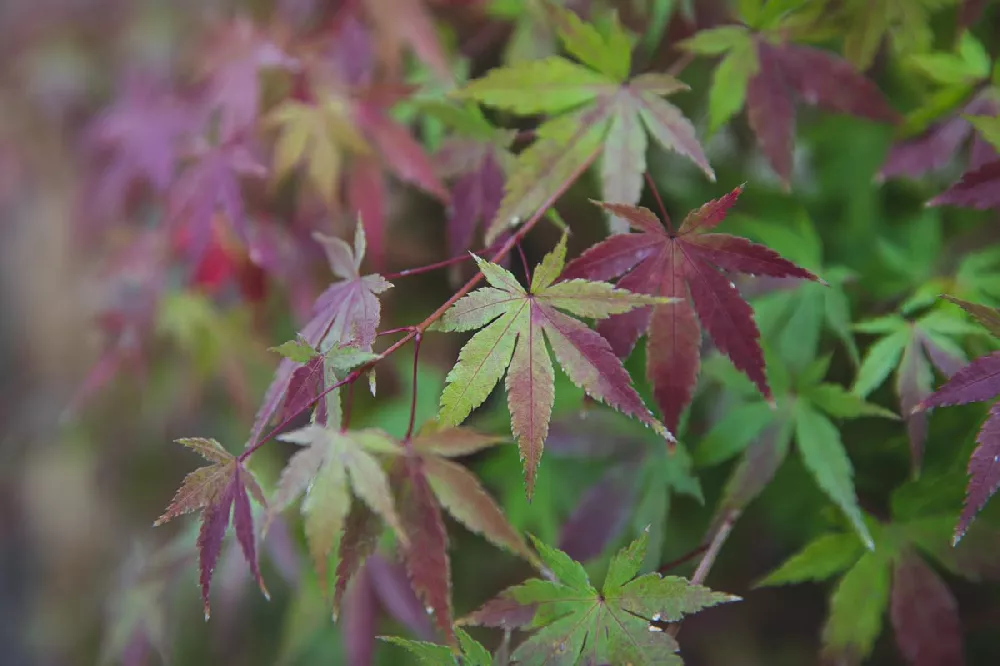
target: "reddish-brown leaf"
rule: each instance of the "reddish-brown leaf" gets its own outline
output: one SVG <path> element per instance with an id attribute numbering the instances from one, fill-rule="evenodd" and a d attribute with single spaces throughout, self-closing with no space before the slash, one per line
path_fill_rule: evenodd
<path id="1" fill-rule="evenodd" d="M 240 461 L 225 450 L 214 440 L 191 438 L 178 441 L 201 455 L 212 464 L 189 473 L 165 512 L 153 525 L 160 525 L 180 515 L 196 510 L 201 510 L 201 525 L 197 541 L 199 553 L 199 577 L 206 619 L 210 615 L 209 595 L 212 576 L 220 554 L 223 541 L 232 514 L 232 521 L 240 547 L 263 594 L 268 597 L 258 566 L 255 538 L 249 495 L 265 506 L 263 494 L 256 482 Z"/>
<path id="2" fill-rule="evenodd" d="M 949 588 L 918 554 L 909 549 L 904 549 L 896 563 L 893 572 L 890 613 L 898 648 L 912 666 L 951 666 L 964 663 L 962 632 L 956 601 Z"/>
<path id="3" fill-rule="evenodd" d="M 973 208 L 982 210 L 1000 207 L 1000 160 L 994 160 L 964 173 L 959 182 L 949 188 L 929 201 L 928 206 L 950 205 Z"/>
<path id="4" fill-rule="evenodd" d="M 586 251 L 566 267 L 561 279 L 605 280 L 620 276 L 617 286 L 638 293 L 678 298 L 682 301 L 647 307 L 602 322 L 598 329 L 619 356 L 627 355 L 643 330 L 648 331 L 647 373 L 668 428 L 676 429 L 682 411 L 690 401 L 699 368 L 700 336 L 698 320 L 720 351 L 727 355 L 738 369 L 745 373 L 765 396 L 770 397 L 758 332 L 750 306 L 743 300 L 729 278 L 719 271 L 819 280 L 816 276 L 792 263 L 766 247 L 729 235 L 709 232 L 721 222 L 743 187 L 688 214 L 677 233 L 667 231 L 650 211 L 642 208 L 607 203 L 599 205 L 628 221 L 642 233 L 613 236 Z"/>
<path id="5" fill-rule="evenodd" d="M 964 507 L 957 526 L 954 539 L 955 543 L 963 536 L 977 513 L 984 507 L 986 503 L 1000 488 L 1000 404 L 994 404 L 977 437 L 978 446 L 970 458 L 968 467 L 969 481 Z"/>
<path id="6" fill-rule="evenodd" d="M 382 526 L 377 516 L 362 502 L 353 502 L 346 520 L 344 532 L 341 538 L 339 550 L 339 560 L 336 570 L 336 579 L 333 606 L 333 618 L 337 618 L 349 584 L 369 556 L 375 549 Z"/>
<path id="7" fill-rule="evenodd" d="M 748 117 L 762 150 L 777 174 L 787 183 L 791 175 L 795 119 L 794 98 L 830 111 L 844 113 L 876 121 L 896 122 L 900 116 L 888 105 L 880 90 L 847 62 L 832 53 L 815 48 L 788 43 L 776 44 L 757 38 L 759 69 L 750 79 L 747 89 L 747 103 Z"/>
<path id="8" fill-rule="evenodd" d="M 447 535 L 440 511 L 424 472 L 422 462 L 419 458 L 406 458 L 408 484 L 404 500 L 400 504 L 400 511 L 404 529 L 409 538 L 409 545 L 401 548 L 412 586 L 427 606 L 428 611 L 433 614 L 436 625 L 450 644 L 454 645 L 456 641 L 452 627 L 451 582 Z"/>

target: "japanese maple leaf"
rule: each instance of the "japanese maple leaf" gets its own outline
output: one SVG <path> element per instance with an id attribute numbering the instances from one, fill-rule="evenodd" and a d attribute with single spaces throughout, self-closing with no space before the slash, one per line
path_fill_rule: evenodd
<path id="1" fill-rule="evenodd" d="M 932 12 L 950 3 L 950 0 L 917 0 L 905 3 L 898 3 L 891 0 L 849 0 L 845 2 L 829 2 L 828 10 L 847 24 L 844 39 L 844 55 L 858 70 L 865 70 L 870 67 L 883 41 L 889 42 L 895 55 L 904 56 L 928 52 L 933 43 Z"/>
<path id="2" fill-rule="evenodd" d="M 202 523 L 197 542 L 199 553 L 200 582 L 206 621 L 210 615 L 209 594 L 212 575 L 219 556 L 226 530 L 230 522 L 230 513 L 237 538 L 253 575 L 265 597 L 269 596 L 258 568 L 253 522 L 249 498 L 250 494 L 261 506 L 266 506 L 264 495 L 256 481 L 240 460 L 228 452 L 215 439 L 188 438 L 176 440 L 204 457 L 211 463 L 188 474 L 165 512 L 153 525 L 158 526 L 186 513 L 200 510 Z"/>
<path id="3" fill-rule="evenodd" d="M 930 200 L 927 205 L 931 206 L 942 205 L 952 205 L 979 209 L 1000 208 L 1000 198 L 997 194 L 997 187 L 1000 182 L 1000 159 L 997 152 L 1000 147 L 1000 116 L 975 116 L 970 118 L 981 136 L 986 140 L 992 149 L 990 153 L 991 159 L 978 166 L 974 166 L 964 173 L 959 181 L 944 192 Z M 996 106 L 992 109 L 995 113 Z"/>
<path id="4" fill-rule="evenodd" d="M 716 515 L 717 519 L 740 512 L 767 486 L 790 452 L 793 440 L 801 461 L 821 491 L 838 506 L 866 545 L 873 548 L 873 541 L 859 506 L 854 483 L 854 468 L 834 419 L 852 419 L 865 417 L 900 418 L 895 413 L 867 401 L 837 384 L 823 381 L 830 363 L 830 356 L 818 359 L 796 373 L 790 373 L 780 360 L 769 353 L 767 371 L 775 392 L 774 405 L 765 403 L 754 386 L 727 364 L 711 362 L 722 358 L 716 357 L 706 363 L 706 371 L 742 399 L 726 406 L 722 415 L 705 434 L 693 452 L 694 464 L 699 467 L 713 466 L 742 452 L 742 458 L 731 473 Z"/>
<path id="5" fill-rule="evenodd" d="M 657 430 L 664 437 L 672 441 L 673 436 L 653 417 L 631 385 L 630 378 L 604 338 L 560 310 L 582 317 L 603 318 L 654 303 L 668 303 L 666 298 L 631 293 L 608 284 L 577 279 L 554 284 L 565 263 L 566 241 L 565 234 L 555 249 L 542 259 L 527 290 L 505 268 L 474 257 L 489 285 L 462 298 L 434 325 L 437 330 L 458 331 L 482 329 L 463 346 L 456 364 L 448 374 L 440 403 L 439 421 L 445 426 L 458 425 L 477 407 L 484 402 L 504 373 L 514 436 L 518 442 L 524 466 L 527 493 L 530 499 L 534 485 L 535 473 L 547 435 L 554 397 L 554 370 L 545 343 L 547 339 L 567 377 L 593 397 Z"/>
<path id="6" fill-rule="evenodd" d="M 612 557 L 601 590 L 593 586 L 584 568 L 564 553 L 534 539 L 534 544 L 554 580 L 535 579 L 507 589 L 496 598 L 462 620 L 464 624 L 487 626 L 518 626 L 535 632 L 511 654 L 516 663 L 558 666 L 585 664 L 682 665 L 682 659 L 674 653 L 680 649 L 674 638 L 663 630 L 663 623 L 680 621 L 683 617 L 722 603 L 738 601 L 738 597 L 713 591 L 682 578 L 654 573 L 638 575 L 644 559 L 648 536 L 644 534 Z M 511 605 L 534 607 L 512 621 Z"/>
<path id="7" fill-rule="evenodd" d="M 486 118 L 478 106 L 470 103 L 455 105 L 427 103 L 421 106 L 421 111 L 440 120 L 453 131 L 453 136 L 446 139 L 433 157 L 436 171 L 440 177 L 451 184 L 450 202 L 448 207 L 447 234 L 450 253 L 456 255 L 472 247 L 478 226 L 487 226 L 494 218 L 503 200 L 508 168 L 512 167 L 514 158 L 509 149 L 514 137 L 513 132 L 496 128 Z"/>
<path id="8" fill-rule="evenodd" d="M 452 75 L 449 60 L 439 40 L 433 17 L 426 7 L 426 0 L 364 0 L 361 4 L 374 25 L 377 49 L 390 69 L 398 69 L 401 46 L 405 45 L 444 82 L 452 82 Z"/>
<path id="9" fill-rule="evenodd" d="M 211 147 L 197 146 L 195 160 L 187 166 L 174 181 L 168 193 L 167 217 L 177 233 L 185 235 L 190 256 L 194 261 L 199 261 L 212 240 L 214 219 L 217 212 L 222 212 L 243 243 L 248 238 L 246 217 L 241 186 L 241 176 L 263 178 L 267 172 L 248 145 L 241 143 L 230 143 Z"/>
<path id="10" fill-rule="evenodd" d="M 306 345 L 324 353 L 335 346 L 351 345 L 368 352 L 375 339 L 381 311 L 378 295 L 393 286 L 377 274 L 361 276 L 360 267 L 365 255 L 366 245 L 364 228 L 360 222 L 356 228 L 353 250 L 344 240 L 316 234 L 315 239 L 324 247 L 332 272 L 342 279 L 332 285 L 317 299 L 313 309 L 313 317 L 299 333 Z M 283 405 L 294 373 L 304 364 L 285 357 L 279 364 L 255 419 L 248 446 L 252 446 L 263 433 L 264 428 Z"/>
<path id="11" fill-rule="evenodd" d="M 676 299 L 674 303 L 640 309 L 602 322 L 598 329 L 619 356 L 626 357 L 643 331 L 648 331 L 646 370 L 667 426 L 675 430 L 682 412 L 690 402 L 700 366 L 700 322 L 717 348 L 754 382 L 764 397 L 772 395 L 764 374 L 764 360 L 752 309 L 740 296 L 733 283 L 722 271 L 776 277 L 800 278 L 820 281 L 815 275 L 786 260 L 768 248 L 728 234 L 712 233 L 742 192 L 742 186 L 688 214 L 678 230 L 664 227 L 649 209 L 613 203 L 598 204 L 627 220 L 639 233 L 613 236 L 586 251 L 567 266 L 562 279 L 606 280 L 620 277 L 617 286 L 631 291 Z"/>
<path id="12" fill-rule="evenodd" d="M 324 592 L 328 589 L 328 565 L 331 553 L 337 545 L 345 526 L 354 495 L 395 531 L 399 539 L 405 544 L 407 539 L 397 512 L 387 476 L 377 456 L 398 454 L 398 445 L 381 431 L 371 430 L 344 433 L 338 426 L 312 424 L 301 429 L 280 435 L 279 439 L 305 447 L 292 456 L 282 473 L 272 504 L 272 511 L 281 511 L 305 491 L 306 496 L 302 503 L 305 531 L 310 553 Z"/>
<path id="13" fill-rule="evenodd" d="M 221 23 L 210 40 L 201 64 L 201 71 L 206 83 L 205 104 L 207 113 L 218 113 L 218 137 L 224 142 L 251 131 L 257 119 L 260 100 L 260 70 L 267 68 L 295 69 L 297 63 L 257 29 L 249 18 L 241 17 L 229 22 Z"/>
<path id="14" fill-rule="evenodd" d="M 406 649 L 411 654 L 415 656 L 421 664 L 425 664 L 437 666 L 493 666 L 504 662 L 495 662 L 493 657 L 485 647 L 460 628 L 454 629 L 461 651 L 460 655 L 456 655 L 449 647 L 423 641 L 417 641 L 406 639 L 396 636 L 380 636 L 379 639 Z"/>
<path id="15" fill-rule="evenodd" d="M 900 402 L 900 411 L 906 419 L 914 474 L 920 469 L 927 432 L 926 414 L 913 414 L 914 406 L 932 393 L 933 367 L 946 377 L 950 377 L 967 362 L 964 351 L 954 337 L 978 333 L 975 327 L 939 312 L 933 312 L 914 321 L 909 321 L 900 316 L 893 315 L 854 325 L 856 331 L 883 336 L 869 348 L 864 357 L 852 390 L 859 396 L 866 397 L 879 386 L 895 368 L 896 372 L 895 390 Z"/>
<path id="16" fill-rule="evenodd" d="M 878 174 L 879 179 L 901 177 L 918 178 L 930 172 L 938 170 L 950 164 L 963 144 L 970 143 L 968 165 L 969 171 L 975 171 L 998 157 L 995 149 L 973 130 L 973 125 L 966 117 L 981 115 L 994 115 L 1000 110 L 991 91 L 982 91 L 952 114 L 933 123 L 916 136 L 896 142 L 892 145 Z"/>
<path id="17" fill-rule="evenodd" d="M 451 578 L 447 535 L 443 519 L 442 509 L 469 530 L 481 535 L 494 544 L 525 559 L 535 566 L 539 566 L 538 558 L 528 547 L 521 535 L 512 527 L 500 508 L 474 475 L 450 459 L 480 451 L 505 440 L 500 437 L 482 434 L 468 429 L 444 427 L 426 428 L 409 443 L 409 454 L 401 461 L 399 494 L 403 527 L 410 541 L 399 548 L 414 590 L 433 614 L 435 622 L 450 644 L 454 642 L 451 597 Z"/>
<path id="18" fill-rule="evenodd" d="M 688 88 L 669 74 L 647 73 L 630 78 L 631 44 L 628 34 L 615 19 L 606 36 L 571 12 L 554 6 L 549 8 L 560 20 L 555 24 L 565 50 L 582 63 L 556 56 L 491 70 L 487 75 L 468 84 L 459 94 L 484 104 L 523 115 L 547 114 L 551 117 L 536 129 L 536 142 L 520 154 L 507 184 L 506 194 L 488 230 L 485 242 L 492 243 L 500 232 L 523 221 L 570 178 L 602 154 L 601 182 L 604 199 L 629 204 L 637 202 L 642 188 L 648 132 L 663 148 L 675 151 L 695 162 L 714 181 L 714 174 L 695 135 L 694 128 L 679 110 L 660 97 Z M 609 223 L 613 232 L 626 232 L 628 225 L 613 214 Z"/>
<path id="19" fill-rule="evenodd" d="M 90 148 L 107 159 L 99 174 L 94 196 L 101 215 L 114 215 L 120 212 L 127 198 L 129 189 L 134 183 L 146 183 L 158 194 L 166 191 L 174 175 L 178 159 L 179 140 L 186 134 L 196 129 L 196 118 L 193 110 L 152 77 L 136 72 L 127 77 L 115 101 L 98 115 L 87 130 L 87 143 Z"/>
<path id="20" fill-rule="evenodd" d="M 956 527 L 953 540 L 957 543 L 962 537 L 977 514 L 1000 487 L 1000 403 L 993 405 L 977 437 L 978 446 L 971 456 L 968 467 L 969 481 L 964 507 Z M 949 380 L 932 394 L 919 402 L 914 408 L 914 413 L 937 407 L 964 404 L 989 400 L 1000 394 L 1000 351 L 976 359 L 953 374 Z M 953 302 L 961 306 L 995 335 L 999 329 L 1000 311 L 952 298 Z"/>
<path id="21" fill-rule="evenodd" d="M 785 41 L 785 33 L 798 27 L 796 13 L 780 11 L 781 2 L 771 2 L 765 9 L 743 17 L 744 26 L 729 25 L 701 31 L 680 45 L 687 50 L 700 55 L 726 55 L 716 70 L 709 96 L 710 128 L 719 128 L 746 105 L 749 123 L 757 138 L 760 148 L 777 175 L 787 184 L 792 176 L 793 145 L 795 133 L 795 101 L 799 101 L 831 111 L 848 114 L 876 121 L 896 122 L 897 116 L 874 83 L 865 78 L 848 63 L 830 52 Z M 822 3 L 812 3 L 802 11 L 815 10 Z M 746 10 L 753 5 L 740 5 Z"/>

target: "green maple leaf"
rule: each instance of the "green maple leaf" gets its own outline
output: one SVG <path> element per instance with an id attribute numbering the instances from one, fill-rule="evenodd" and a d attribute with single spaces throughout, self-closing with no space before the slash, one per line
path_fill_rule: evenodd
<path id="1" fill-rule="evenodd" d="M 458 639 L 461 652 L 460 656 L 455 654 L 449 647 L 423 641 L 410 640 L 395 636 L 379 636 L 382 640 L 404 648 L 410 652 L 422 666 L 493 666 L 493 660 L 486 648 L 460 628 L 455 628 L 455 634 Z"/>
<path id="2" fill-rule="evenodd" d="M 564 553 L 535 540 L 535 547 L 556 581 L 534 579 L 506 590 L 464 620 L 465 624 L 492 626 L 511 626 L 511 615 L 503 611 L 514 606 L 534 606 L 534 613 L 520 626 L 536 631 L 513 652 L 513 660 L 522 665 L 572 666 L 576 664 L 620 664 L 674 666 L 684 663 L 676 653 L 679 648 L 672 636 L 663 630 L 662 623 L 679 621 L 685 616 L 717 604 L 738 601 L 738 597 L 716 592 L 677 576 L 661 576 L 656 573 L 637 576 L 645 556 L 648 535 L 643 535 L 613 556 L 600 591 L 593 585 L 582 566 Z"/>
<path id="3" fill-rule="evenodd" d="M 830 7 L 835 13 L 839 6 L 846 30 L 844 34 L 844 56 L 859 69 L 864 70 L 871 65 L 882 42 L 888 40 L 894 52 L 899 55 L 922 54 L 929 51 L 933 43 L 931 12 L 955 4 L 955 0 L 909 0 L 903 3 L 896 0 L 849 0 L 845 2 L 830 3 L 838 6 Z"/>
<path id="4" fill-rule="evenodd" d="M 922 504 L 916 516 L 908 505 L 910 497 L 919 495 L 922 500 L 943 480 L 951 488 L 962 487 L 946 476 L 935 479 L 922 478 L 897 488 L 892 497 L 892 521 L 883 523 L 864 516 L 876 546 L 875 551 L 865 551 L 854 533 L 834 532 L 819 535 L 756 585 L 772 586 L 829 580 L 842 573 L 831 594 L 827 619 L 822 633 L 823 653 L 832 658 L 850 656 L 854 660 L 863 660 L 868 656 L 882 629 L 886 611 L 890 609 L 897 642 L 906 655 L 922 651 L 936 656 L 939 663 L 961 663 L 961 638 L 957 604 L 945 583 L 924 561 L 929 558 L 953 573 L 974 582 L 997 575 L 995 552 L 1000 532 L 983 526 L 970 533 L 974 541 L 951 547 L 954 515 L 933 510 L 927 515 L 928 504 Z M 961 492 L 957 492 L 945 503 L 952 507 L 961 503 Z"/>
<path id="5" fill-rule="evenodd" d="M 601 182 L 604 201 L 631 205 L 637 203 L 642 189 L 648 132 L 661 146 L 690 158 L 714 181 L 714 174 L 696 137 L 693 126 L 676 107 L 661 98 L 689 87 L 666 73 L 646 73 L 630 78 L 632 40 L 616 19 L 603 33 L 568 10 L 550 4 L 547 9 L 563 46 L 579 63 L 557 55 L 491 70 L 487 75 L 468 84 L 458 94 L 486 105 L 524 115 L 546 114 L 551 117 L 536 129 L 536 142 L 518 156 L 516 169 L 509 179 L 502 203 L 487 231 L 487 243 L 492 242 L 500 232 L 523 221 L 568 180 L 602 154 Z M 612 215 L 609 222 L 612 232 L 628 231 L 628 224 Z"/>
<path id="6" fill-rule="evenodd" d="M 604 338 L 560 309 L 580 317 L 603 318 L 646 305 L 672 300 L 637 294 L 602 283 L 577 279 L 554 283 L 565 263 L 566 243 L 565 234 L 555 249 L 542 259 L 526 291 L 506 269 L 475 257 L 489 285 L 458 300 L 435 325 L 437 330 L 462 331 L 481 329 L 462 348 L 457 363 L 449 373 L 441 397 L 438 419 L 442 426 L 457 426 L 487 398 L 504 373 L 513 432 L 518 442 L 524 465 L 527 494 L 532 495 L 536 471 L 548 431 L 554 398 L 554 371 L 546 339 L 566 375 L 589 395 L 657 430 L 663 437 L 672 440 L 672 435 L 650 412 L 632 386 L 630 378 Z"/>
<path id="7" fill-rule="evenodd" d="M 707 365 L 708 370 L 748 398 L 730 410 L 706 434 L 693 453 L 698 466 L 710 466 L 728 459 L 746 449 L 742 460 L 733 473 L 720 506 L 720 512 L 742 509 L 766 486 L 787 454 L 794 439 L 803 462 L 820 488 L 844 513 L 865 543 L 871 548 L 873 542 L 858 506 L 853 480 L 853 468 L 837 428 L 830 418 L 856 418 L 868 416 L 898 419 L 897 414 L 873 404 L 837 384 L 822 382 L 831 359 L 826 358 L 815 361 L 794 377 L 789 375 L 778 359 L 770 358 L 767 363 L 769 378 L 775 397 L 775 408 L 764 402 L 746 380 L 720 364 Z"/>
<path id="8" fill-rule="evenodd" d="M 356 496 L 374 513 L 391 526 L 400 540 L 405 543 L 407 538 L 396 510 L 388 479 L 377 456 L 398 453 L 400 448 L 395 441 L 380 431 L 372 429 L 353 432 L 347 432 L 315 423 L 301 429 L 280 435 L 278 439 L 305 447 L 293 455 L 281 475 L 272 505 L 272 511 L 281 511 L 305 491 L 306 495 L 301 508 L 309 551 L 323 589 L 326 590 L 330 555 L 340 543 L 352 505 L 352 495 Z"/>

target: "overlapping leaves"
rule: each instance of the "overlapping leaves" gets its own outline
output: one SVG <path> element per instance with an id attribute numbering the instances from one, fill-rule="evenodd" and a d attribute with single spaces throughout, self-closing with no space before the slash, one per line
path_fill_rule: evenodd
<path id="1" fill-rule="evenodd" d="M 619 356 L 627 356 L 642 332 L 648 332 L 646 371 L 667 426 L 675 430 L 681 414 L 691 400 L 700 365 L 701 328 L 705 329 L 719 350 L 728 356 L 739 370 L 745 373 L 766 397 L 772 395 L 764 374 L 764 360 L 752 311 L 724 272 L 819 280 L 816 276 L 792 263 L 766 247 L 735 236 L 710 232 L 722 222 L 742 191 L 742 187 L 689 213 L 677 230 L 665 228 L 652 212 L 644 208 L 611 203 L 599 204 L 627 220 L 640 233 L 615 235 L 587 250 L 566 267 L 564 279 L 618 280 L 617 287 L 635 292 L 672 298 L 676 301 L 610 318 L 597 328 Z"/>
<path id="2" fill-rule="evenodd" d="M 601 184 L 605 200 L 629 204 L 638 202 L 642 187 L 648 132 L 661 146 L 690 158 L 714 180 L 714 174 L 695 135 L 694 128 L 676 107 L 660 98 L 688 87 L 667 73 L 645 73 L 631 78 L 631 39 L 616 20 L 604 34 L 569 10 L 550 6 L 553 22 L 565 50 L 581 64 L 559 56 L 519 63 L 495 70 L 467 85 L 461 93 L 484 104 L 521 115 L 547 114 L 551 117 L 535 130 L 536 142 L 518 156 L 517 165 L 507 185 L 506 194 L 487 232 L 488 244 L 503 230 L 526 219 L 569 177 L 602 155 Z M 611 231 L 620 232 L 628 230 L 625 221 L 611 217 Z"/>
<path id="3" fill-rule="evenodd" d="M 547 340 L 560 365 L 573 382 L 595 398 L 659 431 L 666 439 L 673 437 L 651 414 L 633 388 L 628 375 L 604 338 L 560 310 L 586 318 L 603 318 L 654 303 L 667 303 L 667 299 L 632 293 L 603 283 L 577 279 L 555 282 L 565 264 L 566 236 L 539 264 L 527 290 L 519 284 L 513 274 L 497 265 L 475 258 L 489 285 L 460 299 L 435 326 L 448 332 L 481 329 L 462 349 L 441 396 L 440 423 L 445 426 L 458 425 L 488 397 L 499 380 L 505 375 L 512 430 L 520 446 L 528 495 L 532 493 L 536 470 L 548 432 L 554 396 L 554 370 L 546 344 Z"/>
<path id="4" fill-rule="evenodd" d="M 786 41 L 789 33 L 806 32 L 822 3 L 803 5 L 800 12 L 787 12 L 787 3 L 774 1 L 766 3 L 741 3 L 743 26 L 730 25 L 703 30 L 681 44 L 685 49 L 700 55 L 726 55 L 716 69 L 709 97 L 710 129 L 719 128 L 746 105 L 749 124 L 757 137 L 760 148 L 774 170 L 786 184 L 791 179 L 795 120 L 795 102 L 799 101 L 831 111 L 848 114 L 876 121 L 895 122 L 897 117 L 875 84 L 862 76 L 846 61 L 827 51 Z"/>
<path id="5" fill-rule="evenodd" d="M 898 418 L 895 414 L 862 399 L 839 385 L 822 381 L 831 360 L 827 357 L 813 362 L 796 376 L 789 376 L 778 359 L 771 359 L 768 366 L 775 391 L 775 407 L 765 404 L 743 379 L 721 364 L 714 365 L 715 374 L 739 393 L 752 399 L 741 401 L 730 408 L 705 436 L 694 451 L 695 465 L 705 466 L 717 464 L 743 451 L 743 457 L 732 473 L 718 512 L 741 511 L 768 484 L 787 455 L 793 439 L 804 464 L 822 491 L 841 509 L 863 541 L 871 548 L 872 540 L 859 508 L 854 488 L 853 467 L 838 430 L 831 418 L 858 418 L 868 416 Z"/>
<path id="6" fill-rule="evenodd" d="M 535 632 L 512 653 L 513 661 L 526 665 L 573 666 L 579 664 L 681 665 L 683 661 L 675 654 L 679 648 L 672 636 L 664 631 L 661 623 L 676 622 L 686 616 L 715 605 L 740 600 L 733 596 L 717 592 L 675 576 L 664 577 L 654 573 L 638 576 L 644 558 L 648 537 L 644 534 L 613 557 L 600 590 L 594 587 L 582 566 L 562 552 L 535 540 L 536 549 L 555 580 L 532 580 L 508 589 L 463 620 L 466 624 L 486 626 L 521 627 Z"/>

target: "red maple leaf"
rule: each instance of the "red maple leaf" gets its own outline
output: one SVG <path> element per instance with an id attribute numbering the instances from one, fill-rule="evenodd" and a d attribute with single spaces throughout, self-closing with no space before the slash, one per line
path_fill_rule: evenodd
<path id="1" fill-rule="evenodd" d="M 917 666 L 928 666 L 964 663 L 962 629 L 956 600 L 948 586 L 921 557 L 908 547 L 901 553 L 894 566 L 892 581 L 890 614 L 897 645 L 910 664 Z"/>
<path id="2" fill-rule="evenodd" d="M 197 542 L 199 553 L 200 582 L 206 619 L 209 617 L 209 595 L 212 576 L 219 557 L 231 514 L 236 536 L 253 575 L 264 595 L 268 596 L 258 568 L 254 528 L 249 498 L 250 494 L 261 506 L 266 506 L 264 495 L 254 478 L 238 459 L 228 452 L 214 439 L 190 438 L 177 441 L 202 456 L 211 463 L 188 474 L 165 512 L 153 525 L 161 525 L 181 515 L 197 510 L 201 512 L 202 523 Z"/>
<path id="3" fill-rule="evenodd" d="M 881 180 L 902 176 L 917 178 L 946 166 L 965 142 L 972 137 L 969 153 L 969 167 L 972 171 L 997 158 L 996 151 L 974 131 L 966 116 L 995 115 L 1000 109 L 990 92 L 982 92 L 972 98 L 969 102 L 954 113 L 932 124 L 919 135 L 893 143 L 877 176 Z"/>
<path id="4" fill-rule="evenodd" d="M 748 119 L 764 154 L 779 177 L 787 183 L 791 177 L 795 120 L 795 99 L 831 111 L 844 113 L 876 121 L 896 122 L 899 116 L 888 104 L 877 86 L 854 69 L 848 62 L 829 52 L 811 47 L 788 43 L 774 43 L 758 35 L 755 39 L 760 68 L 749 80 L 746 96 Z"/>
<path id="5" fill-rule="evenodd" d="M 312 318 L 300 332 L 300 336 L 309 346 L 323 350 L 332 346 L 351 345 L 369 351 L 375 339 L 381 311 L 377 295 L 393 286 L 378 274 L 361 275 L 359 270 L 365 254 L 366 245 L 364 228 L 359 222 L 353 248 L 343 240 L 316 234 L 315 238 L 324 247 L 332 272 L 342 280 L 334 283 L 318 297 L 314 305 Z M 288 392 L 297 371 L 309 364 L 282 358 L 255 419 L 248 446 L 255 444 L 270 420 L 287 402 Z M 304 370 L 295 381 L 296 391 L 303 390 L 309 392 L 315 385 L 315 379 Z M 304 403 L 311 402 L 314 393 Z"/>
<path id="6" fill-rule="evenodd" d="M 1000 403 L 995 403 L 992 407 L 977 436 L 978 446 L 973 453 L 968 464 L 969 481 L 964 507 L 955 530 L 954 541 L 960 540 L 977 514 L 1000 487 Z M 949 380 L 936 391 L 914 407 L 914 413 L 942 406 L 958 405 L 989 400 L 1000 394 L 1000 352 L 994 352 L 976 359 L 953 374 Z M 964 309 L 995 335 L 1000 330 L 1000 310 L 947 297 Z"/>
<path id="7" fill-rule="evenodd" d="M 648 332 L 646 372 L 669 429 L 676 430 L 681 413 L 691 399 L 700 364 L 700 322 L 718 349 L 749 377 L 766 397 L 772 396 L 764 372 L 764 359 L 752 310 L 724 272 L 819 280 L 815 275 L 786 260 L 767 247 L 728 234 L 708 233 L 721 222 L 742 191 L 742 186 L 688 214 L 678 230 L 664 227 L 652 212 L 642 207 L 608 203 L 597 204 L 628 221 L 640 233 L 615 235 L 592 247 L 567 266 L 560 279 L 581 278 L 602 281 L 620 277 L 617 287 L 634 292 L 681 299 L 677 302 L 638 309 L 598 323 L 598 330 L 621 358 L 628 355 L 643 330 Z"/>

